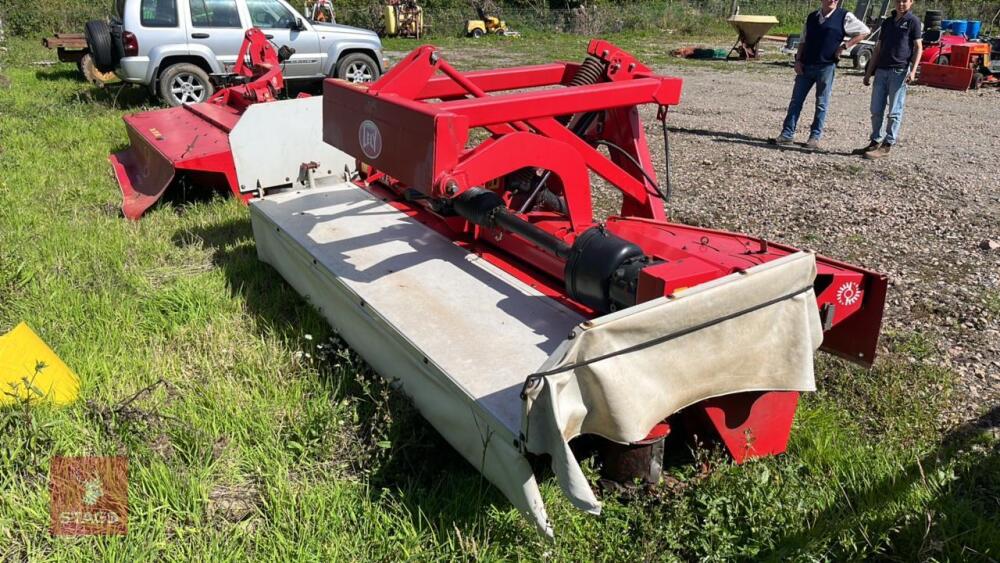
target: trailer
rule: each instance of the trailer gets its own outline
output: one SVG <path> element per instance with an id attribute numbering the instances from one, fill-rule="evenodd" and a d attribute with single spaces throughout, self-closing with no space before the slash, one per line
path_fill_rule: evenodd
<path id="1" fill-rule="evenodd" d="M 56 35 L 42 39 L 42 45 L 47 48 L 56 50 L 59 61 L 75 63 L 83 78 L 96 86 L 101 86 L 116 79 L 113 72 L 102 72 L 97 69 L 88 48 L 84 34 L 56 33 Z"/>

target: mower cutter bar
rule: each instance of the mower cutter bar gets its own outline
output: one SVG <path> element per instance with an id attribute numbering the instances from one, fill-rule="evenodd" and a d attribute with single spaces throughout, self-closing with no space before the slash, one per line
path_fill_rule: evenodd
<path id="1" fill-rule="evenodd" d="M 201 104 L 124 116 L 131 147 L 109 156 L 123 196 L 123 213 L 127 218 L 136 220 L 163 195 L 172 182 L 177 172 L 201 172 L 222 176 L 221 188 L 237 184 L 228 135 L 239 118 L 239 112 L 220 106 Z M 207 174 L 202 181 L 207 184 L 211 182 L 211 177 Z"/>

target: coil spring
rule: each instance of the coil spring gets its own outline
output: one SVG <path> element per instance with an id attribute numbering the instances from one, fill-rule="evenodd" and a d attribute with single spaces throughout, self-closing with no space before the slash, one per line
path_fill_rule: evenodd
<path id="1" fill-rule="evenodd" d="M 599 58 L 592 55 L 588 55 L 577 69 L 568 84 L 569 87 L 594 84 L 600 81 L 604 77 L 606 66 L 604 62 Z M 564 125 L 568 123 L 572 117 L 571 115 L 567 115 L 557 117 L 557 121 Z"/>
<path id="2" fill-rule="evenodd" d="M 538 179 L 535 169 L 525 168 L 508 175 L 506 183 L 508 190 L 512 188 L 519 191 L 536 192 L 531 194 L 525 208 L 529 207 L 533 203 L 548 209 L 559 211 L 566 213 L 566 203 L 564 198 L 551 193 L 543 187 L 547 175 L 541 179 L 541 183 L 535 184 Z M 605 74 L 606 66 L 603 60 L 593 55 L 588 55 L 583 61 L 567 85 L 571 87 L 594 84 L 602 80 Z M 555 118 L 565 126 L 573 116 L 566 115 Z"/>
<path id="3" fill-rule="evenodd" d="M 578 69 L 570 81 L 568 86 L 578 86 L 594 84 L 598 82 L 603 78 L 605 71 L 605 65 L 603 61 L 597 57 L 592 55 L 588 55 Z"/>

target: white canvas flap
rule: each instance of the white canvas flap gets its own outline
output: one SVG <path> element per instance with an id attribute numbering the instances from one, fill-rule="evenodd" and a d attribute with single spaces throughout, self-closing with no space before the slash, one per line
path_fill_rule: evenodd
<path id="1" fill-rule="evenodd" d="M 750 391 L 775 390 L 814 391 L 813 354 L 822 342 L 822 330 L 813 288 L 816 266 L 814 254 L 801 252 L 695 287 L 676 297 L 658 299 L 580 324 L 525 386 L 523 429 L 527 452 L 551 454 L 555 472 L 565 493 L 582 510 L 597 512 L 601 508 L 570 451 L 568 441 L 581 434 L 596 434 L 620 443 L 641 441 L 656 423 L 687 406 L 712 397 Z"/>

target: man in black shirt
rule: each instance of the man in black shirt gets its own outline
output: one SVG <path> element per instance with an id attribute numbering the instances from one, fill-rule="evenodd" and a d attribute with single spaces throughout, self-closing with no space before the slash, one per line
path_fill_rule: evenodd
<path id="1" fill-rule="evenodd" d="M 896 8 L 891 17 L 882 23 L 880 34 L 871 59 L 865 71 L 864 85 L 869 86 L 874 72 L 875 82 L 871 99 L 872 132 L 868 146 L 856 150 L 854 154 L 861 154 L 867 159 L 877 159 L 887 156 L 898 139 L 901 126 L 906 95 L 907 84 L 914 81 L 917 67 L 923 50 L 920 20 L 912 13 L 913 0 L 896 0 Z M 888 123 L 884 123 L 887 106 L 889 108 Z"/>

